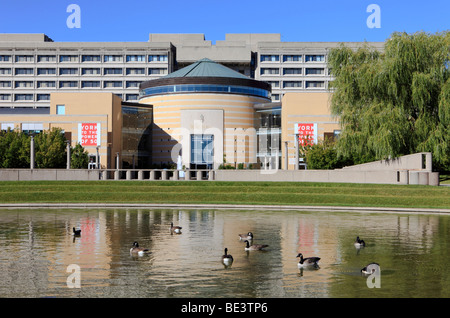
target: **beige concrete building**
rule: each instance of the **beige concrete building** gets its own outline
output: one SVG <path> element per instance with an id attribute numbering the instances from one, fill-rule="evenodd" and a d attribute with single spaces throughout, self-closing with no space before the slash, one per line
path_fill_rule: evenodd
<path id="1" fill-rule="evenodd" d="M 90 153 L 92 163 L 99 163 L 95 167 L 107 169 L 113 169 L 117 167 L 116 157 L 119 153 L 119 166 L 127 165 L 132 166 L 132 156 L 135 155 L 135 163 L 137 167 L 139 159 L 143 161 L 142 166 L 150 164 L 151 150 L 146 148 L 151 146 L 149 142 L 145 142 L 145 155 L 139 148 L 137 143 L 147 134 L 149 140 L 152 120 L 152 107 L 133 103 L 125 102 L 113 93 L 51 93 L 50 114 L 35 114 L 21 115 L 13 114 L 1 116 L 2 131 L 8 128 L 29 133 L 36 133 L 56 127 L 61 128 L 64 132 L 66 137 L 74 147 L 78 142 Z M 128 114 L 131 109 L 132 117 Z"/>

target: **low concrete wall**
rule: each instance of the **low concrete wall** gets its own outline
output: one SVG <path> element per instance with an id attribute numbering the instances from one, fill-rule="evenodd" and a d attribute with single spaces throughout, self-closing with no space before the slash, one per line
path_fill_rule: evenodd
<path id="1" fill-rule="evenodd" d="M 76 169 L 0 169 L 0 180 L 5 181 L 43 181 L 47 180 L 51 181 L 62 180 L 71 180 L 75 181 L 92 180 L 99 180 L 100 173 L 98 170 Z"/>
<path id="2" fill-rule="evenodd" d="M 364 183 L 385 184 L 439 185 L 439 173 L 431 172 L 431 153 L 420 153 L 403 157 L 333 170 L 188 170 L 152 169 L 103 169 L 99 170 L 67 169 L 0 169 L 0 180 L 7 181 L 48 180 L 147 180 L 151 181 L 166 180 L 187 180 L 191 181 L 199 180 L 234 181 L 277 181 L 300 182 Z"/>

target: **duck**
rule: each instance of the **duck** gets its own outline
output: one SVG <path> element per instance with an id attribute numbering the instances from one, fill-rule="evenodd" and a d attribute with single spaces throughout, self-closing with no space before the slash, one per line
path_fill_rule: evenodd
<path id="1" fill-rule="evenodd" d="M 139 255 L 137 256 L 142 256 L 149 253 L 151 252 L 147 249 L 146 249 L 139 247 L 139 246 L 138 242 L 135 241 L 130 249 L 130 254 Z"/>
<path id="2" fill-rule="evenodd" d="M 226 266 L 230 266 L 233 262 L 233 256 L 229 254 L 228 255 L 228 250 L 226 247 L 224 250 L 224 255 L 222 257 L 222 263 Z"/>
<path id="3" fill-rule="evenodd" d="M 354 244 L 356 248 L 365 247 L 365 241 L 360 239 L 358 235 L 357 237 Z"/>
<path id="4" fill-rule="evenodd" d="M 244 241 L 247 240 L 253 240 L 253 236 L 252 232 L 248 232 L 247 234 L 239 234 L 239 239 Z"/>
<path id="5" fill-rule="evenodd" d="M 80 236 L 81 234 L 81 228 L 80 230 L 76 230 L 74 226 L 73 229 L 73 235 L 76 236 Z"/>
<path id="6" fill-rule="evenodd" d="M 262 244 L 258 244 L 250 245 L 249 241 L 247 240 L 243 241 L 246 243 L 245 251 L 259 250 L 263 250 L 265 248 L 269 246 L 269 245 Z"/>
<path id="7" fill-rule="evenodd" d="M 300 253 L 295 257 L 299 257 L 300 259 L 298 265 L 299 268 L 302 268 L 308 266 L 316 266 L 320 265 L 318 263 L 321 258 L 317 257 L 313 257 L 303 258 L 303 254 L 301 253 Z"/>
<path id="8" fill-rule="evenodd" d="M 173 233 L 180 234 L 181 232 L 182 227 L 178 226 L 174 226 L 172 221 L 171 224 L 170 231 Z"/>
<path id="9" fill-rule="evenodd" d="M 377 271 L 379 271 L 379 267 L 380 267 L 378 263 L 373 263 L 375 262 L 368 264 L 367 266 L 362 269 L 361 268 L 361 273 L 365 275 L 370 275 L 376 272 Z"/>

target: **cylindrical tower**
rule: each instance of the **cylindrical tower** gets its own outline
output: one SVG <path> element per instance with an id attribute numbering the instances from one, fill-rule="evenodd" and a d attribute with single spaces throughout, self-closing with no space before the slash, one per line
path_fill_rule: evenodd
<path id="1" fill-rule="evenodd" d="M 254 104 L 270 102 L 271 87 L 268 83 L 254 80 L 224 66 L 207 59 L 203 59 L 161 78 L 141 83 L 140 88 L 140 103 L 153 105 L 154 124 L 153 131 L 152 159 L 154 164 L 175 164 L 179 155 L 182 155 L 182 164 L 188 168 L 216 168 L 225 161 L 231 164 L 248 163 L 256 163 L 256 132 L 254 126 L 255 111 Z"/>

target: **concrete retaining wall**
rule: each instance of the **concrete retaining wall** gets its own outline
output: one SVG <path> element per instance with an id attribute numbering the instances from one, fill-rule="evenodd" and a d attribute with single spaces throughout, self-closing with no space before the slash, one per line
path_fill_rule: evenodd
<path id="1" fill-rule="evenodd" d="M 431 153 L 419 153 L 403 157 L 333 170 L 187 170 L 183 171 L 163 169 L 123 169 L 119 170 L 113 169 L 90 170 L 76 169 L 0 169 L 0 180 L 5 181 L 57 180 L 147 180 L 151 181 L 166 180 L 190 180 L 243 181 L 277 181 L 300 182 L 364 183 L 387 184 L 439 185 L 439 173 L 431 172 Z"/>

